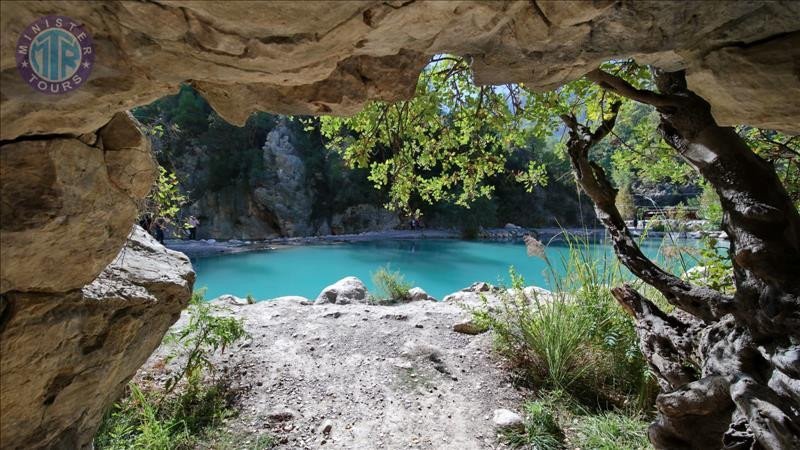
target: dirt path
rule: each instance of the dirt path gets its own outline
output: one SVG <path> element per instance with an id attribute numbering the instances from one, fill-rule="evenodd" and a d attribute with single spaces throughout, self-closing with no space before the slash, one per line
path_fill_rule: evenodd
<path id="1" fill-rule="evenodd" d="M 491 336 L 487 334 L 473 336 L 453 332 L 452 326 L 467 316 L 458 305 L 447 302 L 420 301 L 396 306 L 302 304 L 296 298 L 232 307 L 235 315 L 243 318 L 251 339 L 217 359 L 223 370 L 234 371 L 243 394 L 236 402 L 241 414 L 229 424 L 230 431 L 243 435 L 270 432 L 281 441 L 279 448 L 292 449 L 315 448 L 348 449 L 478 449 L 499 448 L 492 420 L 493 411 L 498 408 L 518 409 L 524 393 L 513 388 L 491 349 Z M 164 354 L 162 349 L 151 360 L 151 364 Z"/>

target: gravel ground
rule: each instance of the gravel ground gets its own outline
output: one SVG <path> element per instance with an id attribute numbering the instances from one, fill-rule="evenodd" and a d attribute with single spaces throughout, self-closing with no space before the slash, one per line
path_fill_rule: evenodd
<path id="1" fill-rule="evenodd" d="M 233 315 L 243 318 L 251 338 L 216 358 L 219 368 L 232 375 L 234 388 L 242 391 L 235 404 L 240 414 L 226 425 L 228 432 L 238 436 L 255 436 L 268 432 L 277 438 L 281 449 L 481 449 L 500 448 L 492 421 L 493 411 L 499 408 L 518 409 L 526 393 L 512 386 L 509 376 L 493 352 L 490 334 L 469 335 L 453 332 L 453 325 L 468 316 L 455 302 L 419 301 L 395 306 L 312 304 L 295 297 L 250 305 L 229 306 Z M 138 375 L 145 376 L 163 366 L 162 361 L 168 349 L 162 346 Z M 185 315 L 174 327 L 179 329 L 186 320 Z"/>

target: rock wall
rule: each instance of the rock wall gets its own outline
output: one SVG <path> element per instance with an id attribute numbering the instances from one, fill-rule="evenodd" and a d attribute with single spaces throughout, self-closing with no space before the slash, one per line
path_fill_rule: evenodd
<path id="1" fill-rule="evenodd" d="M 256 188 L 253 194 L 256 204 L 273 214 L 277 219 L 280 234 L 287 236 L 305 236 L 313 234 L 313 229 L 310 222 L 312 211 L 312 197 L 306 178 L 306 173 L 304 163 L 295 147 L 291 141 L 291 132 L 284 117 L 273 130 L 268 133 L 263 149 L 264 166 L 274 173 L 274 182 L 266 183 Z"/>
<path id="2" fill-rule="evenodd" d="M 96 279 L 82 288 L 59 294 L 13 292 L 4 294 L 0 303 L 0 402 L 2 406 L 0 433 L 3 449 L 23 449 L 46 448 L 69 449 L 89 448 L 104 412 L 122 393 L 128 381 L 159 344 L 165 332 L 177 319 L 190 297 L 195 276 L 190 261 L 183 254 L 166 249 L 138 226 L 131 232 L 126 245 Z"/>
<path id="3" fill-rule="evenodd" d="M 11 291 L 64 292 L 87 285 L 110 263 L 124 243 L 137 214 L 137 202 L 146 196 L 155 180 L 156 164 L 150 152 L 149 140 L 140 133 L 133 118 L 127 113 L 118 113 L 97 132 L 75 137 L 59 137 L 51 139 L 24 139 L 3 145 L 0 154 L 0 173 L 2 210 L 0 214 L 0 237 L 2 244 L 0 255 L 0 293 Z"/>

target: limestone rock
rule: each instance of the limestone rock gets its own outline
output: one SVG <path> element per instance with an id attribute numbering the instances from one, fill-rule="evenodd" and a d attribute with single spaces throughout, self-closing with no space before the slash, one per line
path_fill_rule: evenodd
<path id="1" fill-rule="evenodd" d="M 4 448 L 83 448 L 90 445 L 104 412 L 122 393 L 128 381 L 158 345 L 167 329 L 175 322 L 190 298 L 194 277 L 189 259 L 182 254 L 164 248 L 137 226 L 115 260 L 89 285 L 63 294 L 25 293 L 17 292 L 5 293 L 2 302 L 4 310 L 3 327 L 0 336 L 0 379 L 0 401 L 3 405 L 0 429 Z"/>
<path id="2" fill-rule="evenodd" d="M 62 292 L 78 288 L 92 281 L 117 254 L 129 233 L 137 215 L 137 202 L 147 194 L 155 180 L 156 166 L 147 140 L 142 137 L 133 119 L 127 114 L 116 115 L 99 133 L 100 138 L 93 147 L 75 138 L 61 138 L 13 142 L 3 146 L 0 155 L 0 172 L 2 207 L 0 214 L 0 237 L 3 241 L 0 256 L 0 292 L 17 291 Z"/>
<path id="3" fill-rule="evenodd" d="M 367 303 L 367 289 L 363 282 L 357 278 L 352 276 L 344 278 L 329 286 L 323 289 L 316 300 L 316 304 L 322 304 L 331 303 L 338 304 L 363 303 Z"/>
<path id="4" fill-rule="evenodd" d="M 281 235 L 288 236 L 305 236 L 311 234 L 310 221 L 312 210 L 312 199 L 307 183 L 304 163 L 291 141 L 292 134 L 285 119 L 282 119 L 276 127 L 268 133 L 263 150 L 264 166 L 270 168 L 275 173 L 274 179 L 255 189 L 253 196 L 256 204 L 265 211 L 269 211 L 275 218 Z"/>
<path id="5" fill-rule="evenodd" d="M 72 2 L 67 9 L 59 2 L 1 2 L 3 43 L 15 42 L 23 28 L 42 15 L 66 11 L 93 34 L 96 58 L 91 80 L 68 96 L 45 96 L 31 90 L 15 71 L 14 51 L 5 51 L 0 59 L 1 139 L 7 141 L 24 135 L 85 134 L 97 130 L 115 114 L 175 92 L 180 84 L 189 80 L 224 118 L 242 125 L 251 112 L 261 110 L 290 114 L 353 114 L 371 99 L 396 100 L 412 96 L 419 73 L 431 55 L 453 53 L 471 57 L 476 80 L 480 83 L 525 82 L 531 89 L 548 89 L 579 77 L 605 60 L 632 57 L 670 69 L 688 68 L 691 86 L 707 96 L 721 123 L 743 123 L 798 131 L 800 101 L 786 94 L 775 105 L 775 95 L 795 91 L 800 83 L 790 62 L 797 59 L 798 46 L 790 44 L 800 25 L 800 4 L 790 1 L 682 2 L 543 1 L 531 2 L 286 2 L 277 7 L 255 8 L 248 4 L 170 1 L 157 2 Z M 768 49 L 785 48 L 783 55 Z M 718 87 L 730 89 L 720 94 Z"/>
<path id="6" fill-rule="evenodd" d="M 498 409 L 494 411 L 493 420 L 494 425 L 499 429 L 503 430 L 524 428 L 524 420 L 520 415 L 507 409 Z"/>
<path id="7" fill-rule="evenodd" d="M 414 287 L 408 290 L 408 297 L 409 301 L 422 301 L 420 300 L 436 301 L 436 299 L 432 297 L 425 291 L 419 287 Z"/>
<path id="8" fill-rule="evenodd" d="M 303 304 L 308 304 L 309 302 L 310 301 L 306 298 L 301 296 L 283 296 L 275 298 L 274 298 L 269 301 L 280 301 L 295 302 Z"/>
<path id="9" fill-rule="evenodd" d="M 462 292 L 470 292 L 474 293 L 483 292 L 489 292 L 495 290 L 495 287 L 485 282 L 476 282 L 466 288 L 462 289 Z"/>
<path id="10" fill-rule="evenodd" d="M 212 300 L 213 302 L 217 302 L 235 306 L 242 306 L 250 304 L 247 299 L 228 294 L 224 294 Z"/>

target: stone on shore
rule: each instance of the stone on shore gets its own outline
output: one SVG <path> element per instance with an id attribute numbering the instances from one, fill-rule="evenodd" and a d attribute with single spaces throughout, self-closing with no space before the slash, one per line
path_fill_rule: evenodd
<path id="1" fill-rule="evenodd" d="M 436 301 L 436 299 L 430 295 L 420 287 L 414 287 L 408 290 L 408 295 L 409 301 L 420 301 L 425 300 L 432 301 Z"/>
<path id="2" fill-rule="evenodd" d="M 316 304 L 338 304 L 367 303 L 367 289 L 363 282 L 356 277 L 351 276 L 342 279 L 331 285 L 323 289 L 316 300 Z"/>
<path id="3" fill-rule="evenodd" d="M 251 304 L 247 299 L 228 294 L 224 294 L 212 300 L 214 302 L 218 302 L 236 306 L 241 306 Z"/>
<path id="4" fill-rule="evenodd" d="M 496 428 L 502 430 L 519 429 L 524 428 L 524 420 L 520 415 L 507 409 L 498 409 L 494 411 L 493 422 Z"/>

